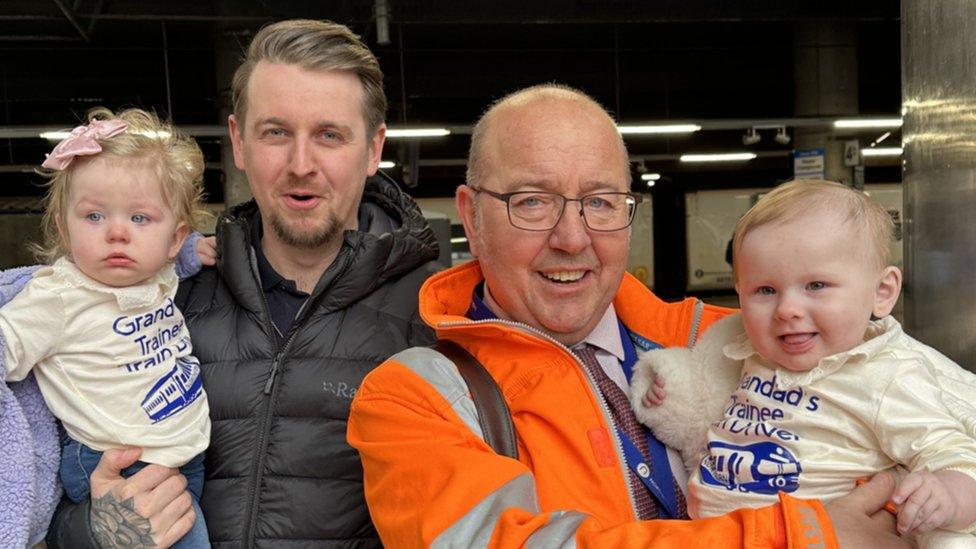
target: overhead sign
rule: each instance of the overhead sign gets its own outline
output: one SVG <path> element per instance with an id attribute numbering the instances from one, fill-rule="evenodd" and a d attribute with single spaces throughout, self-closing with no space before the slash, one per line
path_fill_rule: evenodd
<path id="1" fill-rule="evenodd" d="M 794 158 L 794 179 L 823 179 L 825 172 L 825 159 L 823 147 L 816 149 L 795 150 L 793 154 Z"/>

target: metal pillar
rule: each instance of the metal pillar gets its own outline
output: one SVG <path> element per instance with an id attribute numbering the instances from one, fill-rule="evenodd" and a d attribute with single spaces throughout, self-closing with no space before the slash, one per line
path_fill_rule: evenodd
<path id="1" fill-rule="evenodd" d="M 901 0 L 902 64 L 905 228 L 905 324 L 910 334 L 939 350 L 968 369 L 976 371 L 976 208 L 976 86 L 976 32 L 976 4 L 969 0 Z"/>
<path id="2" fill-rule="evenodd" d="M 853 115 L 858 113 L 858 87 L 856 33 L 853 23 L 836 21 L 799 22 L 796 28 L 794 50 L 795 116 L 828 116 Z M 823 148 L 825 153 L 825 179 L 852 184 L 852 170 L 843 164 L 843 141 L 834 136 L 829 128 L 795 128 L 795 149 Z"/>

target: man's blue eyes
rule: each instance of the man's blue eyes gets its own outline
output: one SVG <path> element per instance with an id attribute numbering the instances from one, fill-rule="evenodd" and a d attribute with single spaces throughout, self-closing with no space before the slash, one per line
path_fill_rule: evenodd
<path id="1" fill-rule="evenodd" d="M 285 130 L 278 128 L 273 128 L 265 131 L 264 134 L 268 136 L 275 137 L 281 137 L 287 135 L 287 131 L 286 133 Z M 337 132 L 333 131 L 324 131 L 319 134 L 323 139 L 330 140 L 336 140 L 341 139 L 341 135 Z"/>

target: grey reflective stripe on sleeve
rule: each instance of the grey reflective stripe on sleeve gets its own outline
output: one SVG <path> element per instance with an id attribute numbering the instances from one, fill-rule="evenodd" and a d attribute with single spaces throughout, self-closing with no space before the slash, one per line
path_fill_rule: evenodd
<path id="1" fill-rule="evenodd" d="M 585 514 L 573 511 L 557 511 L 552 513 L 546 526 L 538 530 L 526 540 L 525 547 L 529 549 L 572 549 L 576 548 L 575 534 L 581 523 L 587 518 Z"/>
<path id="2" fill-rule="evenodd" d="M 392 358 L 401 363 L 430 384 L 451 406 L 454 411 L 471 431 L 484 441 L 484 436 L 479 423 L 476 409 L 473 401 L 469 395 L 467 385 L 454 364 L 442 354 L 427 347 L 413 347 L 396 354 Z"/>
<path id="3" fill-rule="evenodd" d="M 431 548 L 458 548 L 487 547 L 501 515 L 505 510 L 514 507 L 535 514 L 540 513 L 534 485 L 534 477 L 529 473 L 525 473 L 512 479 L 485 497 L 454 524 L 432 541 Z M 452 408 L 473 433 L 483 439 L 474 404 L 469 395 L 467 386 L 454 364 L 440 353 L 426 347 L 414 347 L 396 354 L 393 359 L 401 363 L 430 384 L 450 404 Z M 576 548 L 575 535 L 580 523 L 588 516 L 579 512 L 565 511 L 550 512 L 549 522 L 526 539 L 525 546 L 531 549 L 541 548 Z"/>
<path id="4" fill-rule="evenodd" d="M 534 514 L 539 513 L 532 474 L 526 473 L 514 478 L 483 498 L 479 503 L 432 541 L 431 548 L 476 548 L 487 547 L 503 512 L 511 508 L 519 508 Z M 526 540 L 525 547 L 532 549 L 571 549 L 576 547 L 575 538 L 576 531 L 586 515 L 577 512 L 557 511 L 549 514 L 550 518 L 545 526 L 537 530 Z"/>

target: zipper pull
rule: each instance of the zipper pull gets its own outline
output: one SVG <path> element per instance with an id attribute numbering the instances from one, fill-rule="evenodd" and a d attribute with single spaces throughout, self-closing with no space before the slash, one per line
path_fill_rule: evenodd
<path id="1" fill-rule="evenodd" d="M 278 372 L 279 366 L 280 355 L 276 355 L 271 368 L 264 390 L 264 394 L 270 394 L 276 376 Z"/>

